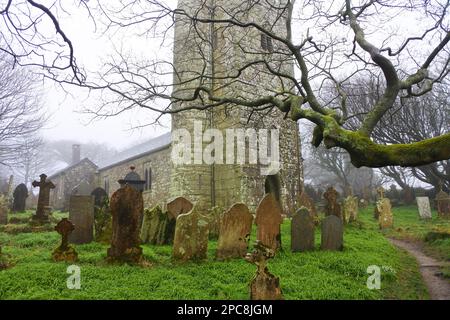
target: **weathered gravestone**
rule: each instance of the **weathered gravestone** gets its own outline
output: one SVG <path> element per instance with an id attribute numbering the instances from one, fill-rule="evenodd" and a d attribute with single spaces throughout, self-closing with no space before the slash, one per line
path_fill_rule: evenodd
<path id="1" fill-rule="evenodd" d="M 432 219 L 432 215 L 431 211 L 430 202 L 428 197 L 416 197 L 416 199 L 418 207 L 419 215 L 421 219 Z"/>
<path id="2" fill-rule="evenodd" d="M 169 217 L 168 213 L 163 211 L 160 206 L 156 206 L 156 207 L 152 209 L 148 209 L 144 210 L 144 214 L 142 226 L 141 231 L 141 238 L 142 242 L 154 245 L 165 245 L 173 243 L 175 228 L 176 220 Z"/>
<path id="3" fill-rule="evenodd" d="M 321 246 L 321 250 L 339 251 L 343 250 L 343 223 L 341 219 L 333 215 L 330 215 L 323 220 L 322 223 Z"/>
<path id="4" fill-rule="evenodd" d="M 314 250 L 315 242 L 315 238 L 314 234 L 315 228 L 314 221 L 308 209 L 304 207 L 300 209 L 293 215 L 291 223 L 291 248 L 292 252 L 302 252 Z"/>
<path id="5" fill-rule="evenodd" d="M 8 205 L 8 201 L 6 197 L 4 195 L 0 194 L 0 225 L 6 225 L 8 222 L 8 212 L 9 210 Z"/>
<path id="6" fill-rule="evenodd" d="M 378 195 L 378 199 L 380 199 L 376 202 L 375 211 L 374 209 L 375 215 L 375 217 L 378 219 L 379 225 L 381 229 L 393 227 L 393 220 L 392 207 L 389 199 L 384 197 L 384 189 L 381 187 L 377 189 Z"/>
<path id="7" fill-rule="evenodd" d="M 98 188 L 94 189 L 91 193 L 91 197 L 92 195 L 94 199 L 94 218 L 95 240 L 96 242 L 107 243 L 109 244 L 111 242 L 112 230 L 112 217 L 110 213 L 109 204 L 109 200 L 107 192 L 103 188 Z"/>
<path id="8" fill-rule="evenodd" d="M 377 201 L 374 208 L 374 218 L 378 220 L 379 218 L 380 212 L 378 210 L 377 202 L 383 199 L 384 199 L 384 195 L 385 191 L 384 188 L 380 187 L 376 189 L 377 195 Z"/>
<path id="9" fill-rule="evenodd" d="M 37 222 L 44 222 L 42 223 L 48 222 L 49 217 L 48 216 L 50 209 L 49 205 L 50 197 L 50 190 L 55 188 L 55 185 L 51 181 L 47 181 L 47 176 L 41 173 L 39 182 L 33 180 L 32 187 L 39 187 L 39 194 L 37 208 L 35 215 L 32 216 L 32 219 Z"/>
<path id="10" fill-rule="evenodd" d="M 94 198 L 94 205 L 97 207 L 103 207 L 105 203 L 108 199 L 108 195 L 104 188 L 98 187 L 91 192 L 91 196 L 95 197 Z"/>
<path id="11" fill-rule="evenodd" d="M 256 211 L 256 216 L 255 223 L 257 226 L 257 240 L 261 241 L 262 244 L 275 251 L 281 249 L 281 236 L 280 225 L 283 223 L 282 212 L 278 202 L 272 194 L 266 194 L 260 203 Z"/>
<path id="12" fill-rule="evenodd" d="M 223 214 L 220 228 L 217 251 L 216 252 L 216 258 L 219 260 L 223 260 L 242 257 L 246 255 L 253 222 L 253 217 L 246 205 L 241 203 L 238 203 L 233 205 L 230 209 Z"/>
<path id="13" fill-rule="evenodd" d="M 342 218 L 342 215 L 341 208 L 337 200 L 339 195 L 339 194 L 333 187 L 329 187 L 323 195 L 327 202 L 325 209 L 325 212 L 326 216 L 333 215 L 337 217 Z"/>
<path id="14" fill-rule="evenodd" d="M 358 198 L 353 196 L 349 196 L 344 199 L 343 203 L 343 207 L 342 209 L 344 221 L 345 223 L 349 223 L 357 220 L 358 212 Z"/>
<path id="15" fill-rule="evenodd" d="M 167 203 L 167 211 L 169 215 L 170 216 L 175 219 L 177 219 L 178 215 L 185 214 L 191 211 L 193 207 L 193 205 L 190 201 L 183 197 L 178 197 L 174 199 Z"/>
<path id="16" fill-rule="evenodd" d="M 201 214 L 195 205 L 189 213 L 179 215 L 176 222 L 175 234 L 173 248 L 173 258 L 178 261 L 199 260 L 206 259 L 207 255 L 208 239 L 209 233 L 207 217 Z"/>
<path id="17" fill-rule="evenodd" d="M 303 191 L 299 196 L 297 200 L 298 208 L 304 207 L 307 208 L 311 216 L 315 222 L 316 223 L 320 222 L 319 221 L 316 207 L 313 200 L 311 199 L 305 191 Z"/>
<path id="18" fill-rule="evenodd" d="M 62 237 L 60 246 L 53 251 L 52 257 L 55 262 L 65 261 L 68 262 L 74 262 L 78 259 L 78 255 L 74 248 L 68 244 L 68 239 L 70 234 L 74 231 L 75 227 L 67 218 L 63 218 L 55 227 L 55 229 Z"/>
<path id="19" fill-rule="evenodd" d="M 80 244 L 84 244 L 92 242 L 94 237 L 94 197 L 91 196 L 92 188 L 88 182 L 82 181 L 79 185 L 74 188 L 70 197 L 69 206 L 69 219 L 75 226 L 75 230 L 71 234 L 69 238 L 70 243 Z"/>
<path id="20" fill-rule="evenodd" d="M 143 213 L 143 202 L 142 193 L 135 188 L 127 184 L 114 193 L 111 198 L 110 204 L 110 208 L 112 216 L 112 233 L 111 246 L 107 251 L 108 260 L 113 261 L 132 263 L 137 263 L 141 261 L 142 255 L 142 249 L 140 246 L 140 230 Z"/>
<path id="21" fill-rule="evenodd" d="M 26 208 L 26 200 L 28 196 L 28 189 L 25 184 L 22 183 L 17 186 L 14 191 L 13 194 L 14 201 L 13 202 L 13 211 L 16 212 L 25 212 Z"/>
<path id="22" fill-rule="evenodd" d="M 273 258 L 275 255 L 275 251 L 266 246 L 260 241 L 256 241 L 253 252 L 246 255 L 245 260 L 250 263 L 257 265 L 257 272 L 250 284 L 250 300 L 284 300 L 280 284 L 280 279 L 269 272 L 267 265 L 269 259 Z"/>
<path id="23" fill-rule="evenodd" d="M 450 218 L 450 195 L 445 192 L 441 189 L 436 196 L 435 200 L 439 217 L 443 218 L 448 219 Z"/>
<path id="24" fill-rule="evenodd" d="M 207 211 L 207 215 L 209 223 L 209 239 L 213 240 L 217 240 L 219 236 L 220 232 L 220 227 L 224 211 L 221 207 L 217 206 L 215 206 Z"/>

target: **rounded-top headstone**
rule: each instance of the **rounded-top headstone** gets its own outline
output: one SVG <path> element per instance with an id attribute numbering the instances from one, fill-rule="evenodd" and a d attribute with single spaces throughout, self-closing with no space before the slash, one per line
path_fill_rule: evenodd
<path id="1" fill-rule="evenodd" d="M 134 188 L 141 192 L 144 191 L 144 186 L 146 182 L 145 180 L 141 180 L 141 179 L 140 175 L 135 172 L 135 167 L 131 165 L 130 169 L 131 171 L 122 179 L 118 181 L 122 188 L 125 185 L 129 185 Z"/>

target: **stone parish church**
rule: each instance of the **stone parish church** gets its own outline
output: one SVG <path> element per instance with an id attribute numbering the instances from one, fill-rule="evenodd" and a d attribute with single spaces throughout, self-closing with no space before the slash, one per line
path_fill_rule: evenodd
<path id="1" fill-rule="evenodd" d="M 88 159 L 80 159 L 80 146 L 73 146 L 73 163 L 65 169 L 50 176 L 56 187 L 53 192 L 51 204 L 55 209 L 67 208 L 70 191 L 85 178 L 95 187 L 103 187 L 110 196 L 120 187 L 117 181 L 125 176 L 132 166 L 145 182 L 143 195 L 145 207 L 152 207 L 158 204 L 165 205 L 170 198 L 182 196 L 194 202 L 203 210 L 217 207 L 225 209 L 237 202 L 245 203 L 253 212 L 267 191 L 268 179 L 261 174 L 261 164 L 190 164 L 174 165 L 171 160 L 172 144 L 171 133 L 167 133 L 124 151 L 112 157 L 105 163 L 94 163 Z M 292 83 L 271 74 L 257 66 L 244 69 L 242 76 L 246 81 L 234 81 L 228 72 L 253 64 L 255 60 L 265 59 L 283 73 L 294 77 L 294 66 L 280 48 L 256 28 L 244 29 L 232 26 L 216 30 L 205 24 L 197 26 L 202 36 L 192 31 L 191 21 L 182 16 L 177 16 L 175 23 L 174 52 L 174 83 L 173 96 L 182 96 L 192 89 L 192 76 L 207 73 L 203 78 L 218 79 L 216 84 L 227 95 L 252 99 L 266 95 L 276 88 L 293 88 Z M 280 141 L 280 170 L 270 185 L 275 185 L 285 214 L 290 214 L 296 206 L 296 199 L 303 188 L 302 158 L 298 124 L 286 118 L 281 111 L 274 109 L 270 112 L 259 113 L 237 106 L 222 106 L 208 110 L 190 110 L 172 114 L 172 130 L 184 129 L 194 136 L 194 121 L 201 121 L 204 131 L 211 128 L 224 132 L 228 129 L 278 129 Z M 245 15 L 253 15 L 252 19 L 262 25 L 271 26 L 273 33 L 287 33 L 285 17 L 273 12 L 274 7 L 262 2 L 247 11 Z M 199 12 L 217 19 L 239 8 L 238 2 L 232 0 L 222 3 L 223 10 Z M 180 0 L 177 7 L 191 14 L 198 13 L 201 0 Z M 187 108 L 191 102 L 175 102 L 173 108 Z M 211 52 L 211 60 L 205 61 L 204 52 Z M 203 41 L 208 36 L 212 41 Z"/>

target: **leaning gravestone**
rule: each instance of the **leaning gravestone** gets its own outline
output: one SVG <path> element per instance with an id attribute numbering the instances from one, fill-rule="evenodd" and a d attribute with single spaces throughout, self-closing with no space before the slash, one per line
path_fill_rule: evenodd
<path id="1" fill-rule="evenodd" d="M 78 259 L 78 255 L 74 248 L 68 244 L 68 239 L 71 233 L 74 231 L 75 227 L 67 218 L 63 218 L 55 227 L 55 229 L 61 236 L 61 242 L 60 246 L 53 251 L 52 256 L 53 260 L 56 262 L 64 261 L 69 262 L 74 262 Z"/>
<path id="2" fill-rule="evenodd" d="M 343 223 L 341 219 L 333 215 L 330 215 L 323 220 L 322 223 L 321 246 L 321 250 L 339 251 L 343 250 Z"/>
<path id="3" fill-rule="evenodd" d="M 314 221 L 308 209 L 306 208 L 301 208 L 293 215 L 291 223 L 291 248 L 292 252 L 302 252 L 314 250 L 315 243 L 315 238 L 314 234 L 315 228 Z"/>
<path id="4" fill-rule="evenodd" d="M 280 279 L 269 272 L 267 265 L 269 259 L 273 258 L 275 255 L 275 251 L 266 246 L 263 245 L 261 241 L 256 241 L 253 252 L 246 255 L 245 260 L 250 263 L 257 265 L 257 272 L 250 284 L 250 300 L 284 300 L 280 284 Z"/>
<path id="5" fill-rule="evenodd" d="M 170 219 L 168 214 L 162 210 L 160 206 L 156 206 L 156 207 L 152 209 L 148 209 L 144 210 L 144 214 L 142 226 L 141 231 L 141 239 L 143 243 L 155 245 L 165 245 L 173 243 L 175 228 L 175 219 Z"/>
<path id="6" fill-rule="evenodd" d="M 26 200 L 28 196 L 28 189 L 25 184 L 22 183 L 17 186 L 14 191 L 13 194 L 14 201 L 13 202 L 13 211 L 16 212 L 25 212 L 26 206 Z"/>
<path id="7" fill-rule="evenodd" d="M 241 203 L 238 203 L 233 205 L 230 209 L 223 214 L 219 232 L 218 247 L 216 253 L 216 258 L 219 260 L 223 260 L 242 257 L 246 255 L 253 222 L 253 217 L 246 205 Z"/>
<path id="8" fill-rule="evenodd" d="M 0 225 L 6 225 L 8 222 L 8 201 L 6 197 L 4 195 L 0 194 Z"/>
<path id="9" fill-rule="evenodd" d="M 173 258 L 178 261 L 201 260 L 206 259 L 207 255 L 208 239 L 209 233 L 207 217 L 201 214 L 195 205 L 189 213 L 179 215 L 176 222 L 175 234 L 173 248 Z"/>
<path id="10" fill-rule="evenodd" d="M 357 220 L 358 212 L 358 198 L 353 196 L 348 196 L 348 197 L 344 199 L 343 204 L 342 212 L 343 212 L 344 221 L 345 223 L 349 223 Z"/>
<path id="11" fill-rule="evenodd" d="M 79 185 L 74 188 L 70 197 L 69 206 L 69 220 L 75 225 L 75 229 L 69 237 L 69 243 L 84 244 L 92 242 L 94 238 L 94 197 L 91 196 L 92 188 L 88 182 L 82 181 Z"/>
<path id="12" fill-rule="evenodd" d="M 114 261 L 132 263 L 137 263 L 141 261 L 142 257 L 142 249 L 140 246 L 140 230 L 143 213 L 143 198 L 141 192 L 127 184 L 126 184 L 118 190 L 112 195 L 110 203 L 110 208 L 112 216 L 112 233 L 111 246 L 107 251 L 108 261 Z"/>
<path id="13" fill-rule="evenodd" d="M 333 187 L 329 187 L 323 195 L 327 202 L 325 209 L 325 212 L 326 216 L 333 215 L 334 215 L 339 218 L 342 218 L 342 215 L 341 208 L 337 200 L 339 195 L 339 194 Z"/>
<path id="14" fill-rule="evenodd" d="M 432 219 L 432 215 L 431 211 L 430 202 L 428 197 L 417 197 L 416 199 L 418 207 L 420 219 Z"/>
<path id="15" fill-rule="evenodd" d="M 449 219 L 450 217 L 450 195 L 445 192 L 441 189 L 438 193 L 435 198 L 438 214 L 440 218 Z"/>
<path id="16" fill-rule="evenodd" d="M 39 182 L 33 180 L 32 187 L 39 187 L 39 194 L 37 207 L 36 214 L 32 216 L 32 220 L 38 222 L 43 223 L 48 222 L 49 217 L 48 216 L 50 209 L 49 205 L 50 197 L 50 190 L 55 188 L 55 185 L 51 181 L 47 181 L 47 176 L 41 173 Z"/>
<path id="17" fill-rule="evenodd" d="M 266 194 L 260 203 L 256 211 L 256 216 L 255 223 L 257 226 L 257 240 L 261 241 L 262 244 L 275 251 L 281 249 L 281 237 L 280 226 L 283 221 L 281 209 L 278 202 L 273 195 L 269 193 L 270 194 Z"/>

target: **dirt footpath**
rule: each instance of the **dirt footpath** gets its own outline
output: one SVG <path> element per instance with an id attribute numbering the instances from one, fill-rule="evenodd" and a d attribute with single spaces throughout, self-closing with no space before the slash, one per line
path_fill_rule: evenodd
<path id="1" fill-rule="evenodd" d="M 389 239 L 391 243 L 400 248 L 405 250 L 415 257 L 419 264 L 421 273 L 432 300 L 450 300 L 450 281 L 438 275 L 441 267 L 450 265 L 450 263 L 436 260 L 424 254 L 421 245 L 416 243 L 394 239 Z"/>

